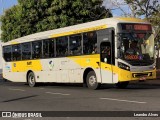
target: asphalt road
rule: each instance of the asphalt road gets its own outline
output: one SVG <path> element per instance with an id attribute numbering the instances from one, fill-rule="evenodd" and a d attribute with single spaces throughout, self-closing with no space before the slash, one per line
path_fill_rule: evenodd
<path id="1" fill-rule="evenodd" d="M 92 90 L 85 88 L 80 85 L 62 84 L 42 84 L 37 87 L 32 88 L 27 85 L 23 83 L 0 82 L 0 111 L 57 111 L 83 111 L 87 113 L 91 118 L 93 114 L 95 114 L 94 119 L 99 119 L 96 116 L 96 112 L 91 113 L 92 115 L 87 111 L 129 111 L 160 111 L 160 85 L 146 84 L 133 84 L 129 85 L 126 89 L 118 89 L 113 85 L 104 85 L 98 90 Z M 128 118 L 129 119 L 134 119 L 138 120 L 142 118 L 136 117 Z M 71 119 L 75 118 L 65 116 L 64 118 Z M 154 118 L 158 120 L 160 116 L 160 112 L 158 113 L 159 117 Z M 128 119 L 126 118 L 120 118 L 123 120 Z M 144 118 L 146 119 L 150 120 L 152 118 Z M 115 118 L 111 120 L 118 119 L 119 118 Z M 88 116 L 86 119 L 90 119 Z M 59 119 L 61 118 L 56 118 Z"/>

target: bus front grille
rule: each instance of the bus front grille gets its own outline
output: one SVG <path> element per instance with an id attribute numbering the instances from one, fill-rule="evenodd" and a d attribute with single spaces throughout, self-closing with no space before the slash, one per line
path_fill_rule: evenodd
<path id="1" fill-rule="evenodd" d="M 152 72 L 147 72 L 149 73 L 133 73 L 132 76 L 134 78 L 147 77 L 151 77 L 152 76 Z"/>

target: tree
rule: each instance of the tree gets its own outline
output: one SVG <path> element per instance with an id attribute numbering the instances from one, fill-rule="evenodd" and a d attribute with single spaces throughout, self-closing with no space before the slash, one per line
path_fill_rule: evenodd
<path id="1" fill-rule="evenodd" d="M 132 10 L 135 14 L 136 15 L 140 16 L 144 16 L 146 18 L 150 18 L 152 15 L 153 14 L 158 12 L 158 8 L 160 7 L 159 2 L 158 0 L 125 0 L 127 4 L 129 4 L 130 5 Z"/>
<path id="2" fill-rule="evenodd" d="M 2 33 L 1 34 L 1 39 L 4 41 L 6 41 L 6 37 L 7 39 L 11 39 L 15 38 L 20 37 L 19 34 L 20 36 L 20 31 L 19 31 L 20 29 L 19 24 L 20 20 L 19 22 L 20 15 L 19 6 L 17 5 L 18 6 L 13 6 L 12 8 L 7 10 L 5 13 L 5 18 L 3 15 L 1 18 L 2 25 L 1 26 Z"/>
<path id="3" fill-rule="evenodd" d="M 101 6 L 102 2 L 102 0 L 54 0 L 18 0 L 18 5 L 14 6 L 11 8 L 5 11 L 5 15 L 1 16 L 2 27 L 1 25 L 2 31 L 2 39 L 5 43 L 6 42 L 13 39 L 24 36 L 34 33 L 49 30 L 58 28 L 77 24 L 87 22 L 104 18 L 109 17 L 113 16 L 112 15 L 110 11 Z"/>
<path id="4" fill-rule="evenodd" d="M 142 18 L 146 19 L 151 22 L 155 29 L 155 38 L 156 40 L 160 39 L 160 17 L 159 19 L 160 13 L 159 14 L 160 8 L 160 4 L 159 0 L 125 0 L 128 5 L 129 5 L 131 9 L 133 14 L 134 14 L 134 17 L 144 17 Z"/>

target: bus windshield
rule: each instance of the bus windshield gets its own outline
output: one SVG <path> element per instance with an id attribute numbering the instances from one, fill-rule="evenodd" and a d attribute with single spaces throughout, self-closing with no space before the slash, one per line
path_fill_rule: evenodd
<path id="1" fill-rule="evenodd" d="M 131 32 L 119 33 L 118 38 L 120 39 L 118 40 L 120 44 L 119 46 L 119 50 L 118 53 L 120 58 L 126 61 L 132 65 L 138 66 L 142 65 L 152 65 L 154 62 L 154 37 L 152 33 L 142 32 L 143 31 L 139 32 Z"/>

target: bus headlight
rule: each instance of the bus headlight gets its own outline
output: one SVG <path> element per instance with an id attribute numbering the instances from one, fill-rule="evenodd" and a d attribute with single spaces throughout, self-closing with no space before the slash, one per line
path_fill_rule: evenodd
<path id="1" fill-rule="evenodd" d="M 118 67 L 125 70 L 130 71 L 130 67 L 129 66 L 124 64 L 125 63 L 118 62 Z"/>

